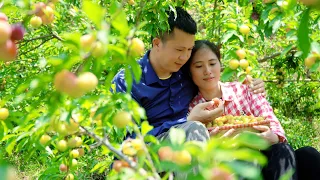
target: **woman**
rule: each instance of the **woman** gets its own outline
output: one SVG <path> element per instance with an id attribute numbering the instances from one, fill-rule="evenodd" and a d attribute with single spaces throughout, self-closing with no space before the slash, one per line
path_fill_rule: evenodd
<path id="1" fill-rule="evenodd" d="M 228 114 L 237 116 L 242 115 L 251 115 L 264 117 L 270 121 L 270 127 L 261 125 L 252 127 L 261 132 L 257 134 L 267 140 L 271 145 L 269 149 L 262 152 L 268 157 L 268 165 L 263 168 L 262 172 L 264 179 L 278 179 L 290 169 L 296 169 L 296 160 L 294 150 L 286 143 L 287 141 L 284 131 L 280 123 L 274 114 L 272 108 L 264 97 L 258 94 L 254 94 L 248 90 L 248 86 L 236 82 L 226 83 L 220 82 L 220 78 L 221 66 L 219 49 L 211 42 L 203 40 L 195 41 L 195 47 L 193 48 L 191 56 L 187 64 L 190 69 L 190 74 L 193 81 L 198 86 L 199 92 L 190 104 L 190 110 L 197 104 L 210 101 L 214 98 L 219 98 L 225 103 L 216 108 L 224 108 L 224 114 Z M 290 179 L 298 179 L 296 171 Z M 212 120 L 204 119 L 200 122 L 206 123 Z M 228 135 L 233 132 L 230 130 Z"/>

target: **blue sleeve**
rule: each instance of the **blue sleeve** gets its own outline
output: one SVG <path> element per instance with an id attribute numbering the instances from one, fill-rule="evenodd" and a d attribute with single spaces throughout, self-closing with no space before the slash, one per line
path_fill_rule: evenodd
<path id="1" fill-rule="evenodd" d="M 116 92 L 121 92 L 126 93 L 127 89 L 127 85 L 125 81 L 124 70 L 121 70 L 121 71 L 117 73 L 114 77 L 112 81 L 112 84 L 115 84 L 115 88 Z M 111 92 L 113 92 L 113 89 L 110 89 Z"/>

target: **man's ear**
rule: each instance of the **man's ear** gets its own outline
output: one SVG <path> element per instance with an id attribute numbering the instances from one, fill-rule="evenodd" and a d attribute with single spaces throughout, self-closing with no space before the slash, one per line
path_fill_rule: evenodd
<path id="1" fill-rule="evenodd" d="M 159 38 L 154 38 L 152 41 L 152 43 L 153 47 L 158 48 L 159 48 L 161 43 L 161 39 Z"/>

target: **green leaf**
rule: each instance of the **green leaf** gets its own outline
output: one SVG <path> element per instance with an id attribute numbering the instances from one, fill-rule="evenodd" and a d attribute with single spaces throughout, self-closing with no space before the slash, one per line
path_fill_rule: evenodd
<path id="1" fill-rule="evenodd" d="M 155 137 L 151 135 L 147 134 L 144 139 L 146 143 L 148 143 L 159 144 L 159 140 Z"/>
<path id="2" fill-rule="evenodd" d="M 258 136 L 253 133 L 249 132 L 243 132 L 236 138 L 241 144 L 247 147 L 251 147 L 250 148 L 263 150 L 268 148 L 270 145 L 266 140 Z"/>
<path id="3" fill-rule="evenodd" d="M 234 35 L 235 31 L 233 29 L 232 31 L 228 31 L 227 33 L 223 35 L 221 42 L 221 43 L 225 43 L 226 42 Z"/>
<path id="4" fill-rule="evenodd" d="M 260 174 L 261 174 L 260 171 L 261 171 L 259 167 L 254 165 L 255 164 L 249 164 L 246 162 L 237 161 L 233 161 L 233 162 L 226 164 L 231 168 L 232 168 L 235 173 L 240 175 L 241 177 L 251 179 L 257 179 L 261 179 L 261 177 L 259 178 Z"/>
<path id="5" fill-rule="evenodd" d="M 320 54 L 320 44 L 319 43 L 314 41 L 314 42 L 311 43 L 311 51 L 313 52 L 317 52 L 315 53 Z"/>
<path id="6" fill-rule="evenodd" d="M 236 33 L 233 34 L 238 37 L 241 42 L 244 42 L 244 37 L 243 36 Z"/>
<path id="7" fill-rule="evenodd" d="M 112 12 L 112 18 L 111 24 L 114 28 L 118 30 L 123 37 L 127 36 L 130 30 L 128 24 L 126 17 L 126 15 L 124 11 L 120 7 L 118 3 L 119 2 L 115 2 L 111 5 L 110 12 L 111 14 Z"/>
<path id="8" fill-rule="evenodd" d="M 307 57 L 310 51 L 310 46 L 309 29 L 309 14 L 310 10 L 308 7 L 303 13 L 298 30 L 298 44 L 299 48 L 303 51 L 303 58 Z"/>
<path id="9" fill-rule="evenodd" d="M 98 170 L 99 169 L 105 165 L 105 163 L 104 162 L 100 162 L 96 164 L 90 171 L 91 173 Z"/>
<path id="10" fill-rule="evenodd" d="M 310 69 L 311 72 L 315 72 L 319 70 L 318 69 L 320 66 L 320 61 L 318 60 L 317 59 L 314 65 L 313 63 L 313 65 Z"/>
<path id="11" fill-rule="evenodd" d="M 99 5 L 90 1 L 84 1 L 83 4 L 82 10 L 87 14 L 89 19 L 100 29 L 101 25 L 101 23 L 105 14 L 105 10 Z"/>
<path id="12" fill-rule="evenodd" d="M 130 69 L 126 68 L 124 72 L 125 72 L 125 80 L 127 84 L 127 92 L 131 92 L 133 80 L 132 74 Z"/>
<path id="13" fill-rule="evenodd" d="M 228 80 L 234 75 L 235 71 L 231 69 L 228 67 L 229 68 L 225 68 L 221 76 L 221 81 L 225 81 L 224 82 Z"/>
<path id="14" fill-rule="evenodd" d="M 267 24 L 264 29 L 264 32 L 266 37 L 270 37 L 272 34 L 272 25 L 270 28 Z M 269 22 L 268 23 L 269 25 Z"/>
<path id="15" fill-rule="evenodd" d="M 12 140 L 10 140 L 12 141 L 8 143 L 5 149 L 6 149 L 6 151 L 10 156 L 12 153 L 13 149 L 16 144 L 17 141 L 14 139 Z"/>
<path id="16" fill-rule="evenodd" d="M 196 155 L 197 153 L 202 152 L 205 147 L 205 143 L 198 141 L 189 141 L 184 144 L 184 149 L 185 149 L 192 154 Z"/>
<path id="17" fill-rule="evenodd" d="M 294 44 L 291 44 L 289 45 L 282 51 L 281 56 L 285 55 L 286 54 L 292 49 L 293 45 Z"/>
<path id="18" fill-rule="evenodd" d="M 149 125 L 148 121 L 143 121 L 141 124 L 141 132 L 144 137 L 149 131 L 153 129 L 153 126 Z"/>
<path id="19" fill-rule="evenodd" d="M 176 145 L 180 145 L 184 143 L 186 139 L 186 135 L 184 130 L 183 129 L 171 128 L 170 133 L 169 131 L 169 136 L 171 143 Z"/>
<path id="20" fill-rule="evenodd" d="M 246 74 L 242 72 L 239 76 L 238 79 L 238 80 L 241 84 L 246 78 Z"/>
<path id="21" fill-rule="evenodd" d="M 273 35 L 280 27 L 281 25 L 281 18 L 277 20 L 273 23 L 272 30 Z"/>

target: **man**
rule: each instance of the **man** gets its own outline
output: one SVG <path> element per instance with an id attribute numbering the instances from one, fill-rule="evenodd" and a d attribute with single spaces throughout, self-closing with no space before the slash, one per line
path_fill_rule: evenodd
<path id="1" fill-rule="evenodd" d="M 168 20 L 170 28 L 169 32 L 163 32 L 157 37 L 152 40 L 153 47 L 149 50 L 139 62 L 143 71 L 140 82 L 133 83 L 131 94 L 134 99 L 146 110 L 146 114 L 149 122 L 155 128 L 148 133 L 160 139 L 165 139 L 168 135 L 168 130 L 173 127 L 185 129 L 186 133 L 186 140 L 192 140 L 205 141 L 209 139 L 209 134 L 206 127 L 197 120 L 204 118 L 217 117 L 222 114 L 223 108 L 218 108 L 209 112 L 205 108 L 213 102 L 200 104 L 191 111 L 192 121 L 187 121 L 188 106 L 196 92 L 193 84 L 188 74 L 183 72 L 182 67 L 189 59 L 194 43 L 197 30 L 196 22 L 192 18 L 183 8 L 176 7 L 176 15 L 170 10 Z M 124 77 L 124 71 L 122 70 L 115 76 L 113 81 L 116 85 L 116 92 L 126 92 L 126 85 Z M 264 92 L 264 85 L 261 80 L 255 81 L 258 92 Z"/>

